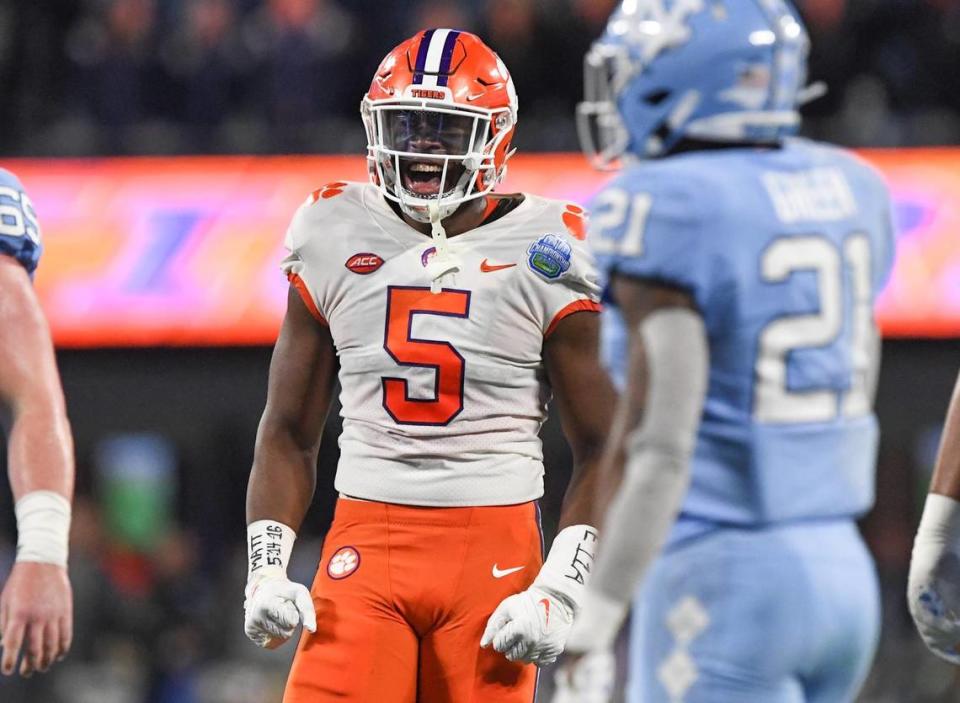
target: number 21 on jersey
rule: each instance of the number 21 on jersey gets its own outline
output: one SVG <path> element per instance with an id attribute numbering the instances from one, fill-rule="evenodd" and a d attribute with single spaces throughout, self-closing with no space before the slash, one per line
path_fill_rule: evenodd
<path id="1" fill-rule="evenodd" d="M 459 318 L 468 318 L 471 292 L 446 288 L 436 295 L 426 287 L 389 286 L 387 292 L 387 309 L 384 348 L 399 366 L 433 369 L 435 374 L 434 398 L 410 398 L 407 379 L 388 377 L 382 377 L 383 406 L 397 424 L 442 426 L 452 421 L 463 409 L 465 359 L 450 342 L 412 337 L 413 322 L 417 315 L 435 315 Z"/>
<path id="2" fill-rule="evenodd" d="M 754 416 L 758 421 L 774 423 L 805 423 L 826 422 L 838 417 L 858 417 L 870 412 L 874 371 L 878 362 L 877 333 L 873 319 L 871 285 L 871 257 L 869 239 L 865 234 L 852 234 L 845 239 L 841 249 L 827 239 L 815 235 L 778 239 L 765 250 L 761 260 L 761 276 L 766 283 L 784 283 L 797 271 L 814 271 L 817 276 L 819 309 L 813 313 L 791 315 L 775 319 L 766 325 L 760 335 L 755 374 Z M 787 369 L 790 354 L 794 351 L 830 346 L 839 338 L 844 328 L 844 301 L 848 296 L 851 301 L 846 348 L 851 374 L 848 387 L 841 394 L 832 389 L 791 390 L 788 386 Z M 850 292 L 845 294 L 846 268 L 850 270 Z"/>

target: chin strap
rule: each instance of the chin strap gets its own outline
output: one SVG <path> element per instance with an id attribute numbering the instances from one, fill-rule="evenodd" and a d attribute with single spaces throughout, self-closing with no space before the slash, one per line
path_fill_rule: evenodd
<path id="1" fill-rule="evenodd" d="M 458 257 L 450 252 L 447 237 L 441 221 L 440 210 L 437 203 L 431 202 L 428 206 L 430 215 L 431 233 L 436 250 L 436 254 L 430 259 L 426 266 L 426 270 L 431 279 L 431 292 L 438 295 L 442 289 L 442 279 L 447 275 L 460 271 L 460 262 Z"/>

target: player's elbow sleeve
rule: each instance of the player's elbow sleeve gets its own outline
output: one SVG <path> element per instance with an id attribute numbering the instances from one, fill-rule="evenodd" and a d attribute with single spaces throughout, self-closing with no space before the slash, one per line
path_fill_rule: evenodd
<path id="1" fill-rule="evenodd" d="M 687 308 L 669 308 L 652 313 L 642 323 L 640 331 L 648 368 L 648 379 L 642 424 L 628 439 L 628 454 L 646 452 L 659 457 L 667 464 L 686 463 L 694 449 L 707 388 L 709 355 L 705 326 L 699 314 Z"/>
<path id="2" fill-rule="evenodd" d="M 601 530 L 605 540 L 596 566 L 595 587 L 615 601 L 625 603 L 629 600 L 644 572 L 662 546 L 683 500 L 690 478 L 689 461 L 686 456 L 672 452 L 652 451 L 648 448 L 628 456 L 624 478 Z"/>

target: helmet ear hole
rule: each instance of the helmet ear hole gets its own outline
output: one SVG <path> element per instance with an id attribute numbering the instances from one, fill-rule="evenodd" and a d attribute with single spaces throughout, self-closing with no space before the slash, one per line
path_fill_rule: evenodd
<path id="1" fill-rule="evenodd" d="M 652 106 L 658 105 L 665 101 L 671 94 L 671 92 L 665 89 L 656 89 L 645 94 L 642 99 L 648 104 Z"/>

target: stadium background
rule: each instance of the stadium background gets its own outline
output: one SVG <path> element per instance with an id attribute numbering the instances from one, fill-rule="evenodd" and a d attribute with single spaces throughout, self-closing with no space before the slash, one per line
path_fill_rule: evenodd
<path id="1" fill-rule="evenodd" d="M 76 605 L 76 640 L 70 658 L 44 677 L 0 680 L 3 703 L 256 703 L 277 700 L 293 646 L 269 654 L 250 645 L 242 634 L 242 592 L 245 576 L 243 502 L 256 424 L 263 406 L 270 347 L 244 336 L 245 316 L 233 319 L 234 344 L 221 339 L 157 340 L 112 320 L 160 319 L 166 311 L 117 284 L 70 308 L 84 290 L 58 286 L 57 273 L 95 267 L 125 233 L 113 211 L 125 201 L 109 195 L 142 178 L 137 197 L 152 193 L 151 205 L 184 196 L 176 184 L 237 176 L 239 192 L 222 207 L 238 208 L 252 196 L 241 189 L 248 167 L 268 181 L 278 170 L 304 168 L 301 161 L 103 161 L 96 157 L 361 153 L 365 143 L 356 107 L 382 54 L 424 26 L 452 26 L 477 31 L 501 54 L 514 76 L 522 106 L 515 145 L 524 153 L 577 151 L 571 111 L 581 92 L 580 59 L 614 4 L 609 0 L 482 0 L 466 1 L 283 0 L 0 0 L 0 164 L 20 173 L 44 223 L 47 249 L 36 280 L 57 332 L 60 365 L 76 438 L 78 470 L 71 565 Z M 908 241 L 913 266 L 895 306 L 916 319 L 885 341 L 878 405 L 883 430 L 876 509 L 862 522 L 885 587 L 882 647 L 862 702 L 958 701 L 957 673 L 927 654 L 912 630 L 903 597 L 909 549 L 960 353 L 960 230 L 958 223 L 960 150 L 880 152 L 893 165 L 903 155 L 901 227 L 922 232 Z M 960 4 L 953 0 L 804 0 L 799 3 L 813 36 L 812 78 L 826 80 L 831 92 L 805 109 L 805 134 L 854 147 L 950 147 L 960 142 Z M 321 449 L 319 489 L 295 553 L 292 577 L 309 582 L 332 505 L 338 422 L 333 418 Z M 548 476 L 544 528 L 551 534 L 569 469 L 569 456 L 555 421 L 543 431 Z M 0 576 L 6 573 L 13 555 L 14 529 L 9 491 L 4 481 L 0 493 Z M 200 261 L 203 274 L 231 289 L 253 289 L 243 269 L 219 271 L 216 255 Z M 258 256 L 274 256 L 282 236 L 282 220 L 275 231 L 260 232 Z M 218 243 L 226 252 L 253 251 L 242 228 L 232 241 L 227 227 Z M 583 161 L 568 159 L 562 174 L 595 184 Z M 156 284 L 156 269 L 130 269 L 130 286 Z M 937 277 L 915 254 L 936 241 Z M 69 200 L 87 220 L 78 225 L 56 207 Z M 189 320 L 201 301 L 187 300 L 176 313 Z M 77 203 L 92 182 L 99 199 Z M 921 234 L 937 221 L 949 236 Z M 941 169 L 933 181 L 921 173 L 925 164 Z M 56 230 L 84 226 L 79 240 Z M 326 182 L 320 177 L 290 202 Z M 528 161 L 535 173 L 545 162 Z"/>

